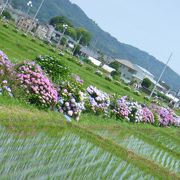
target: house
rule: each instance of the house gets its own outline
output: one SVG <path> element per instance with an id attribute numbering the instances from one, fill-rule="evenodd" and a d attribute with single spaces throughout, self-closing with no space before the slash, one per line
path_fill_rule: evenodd
<path id="1" fill-rule="evenodd" d="M 45 39 L 48 32 L 48 27 L 43 25 L 38 25 L 36 31 L 35 30 L 35 35 L 39 38 L 43 40 L 44 39 Z"/>
<path id="2" fill-rule="evenodd" d="M 112 71 L 117 71 L 115 69 L 105 64 L 101 67 L 110 74 Z"/>
<path id="3" fill-rule="evenodd" d="M 132 81 L 133 80 L 134 80 L 138 79 L 139 82 L 139 78 L 140 77 L 135 76 L 137 75 L 137 69 L 134 64 L 127 60 L 123 59 L 117 59 L 119 60 L 115 60 L 120 63 L 120 70 L 121 74 L 120 75 L 122 80 L 123 80 L 128 83 Z"/>
<path id="4" fill-rule="evenodd" d="M 38 21 L 33 19 L 32 18 L 28 16 L 29 17 L 25 16 L 20 16 L 18 19 L 17 23 L 17 27 L 25 31 L 27 30 L 31 31 L 35 29 L 36 29 L 37 25 L 38 25 Z"/>
<path id="5" fill-rule="evenodd" d="M 87 57 L 91 57 L 97 60 L 99 58 L 99 54 L 87 47 L 83 47 L 85 46 L 81 47 L 80 52 L 82 56 Z"/>
<path id="6" fill-rule="evenodd" d="M 39 38 L 43 40 L 49 40 L 49 42 L 51 38 L 53 33 L 55 30 L 53 26 L 49 25 L 41 25 L 39 24 L 36 29 L 35 31 L 35 35 Z"/>
<path id="7" fill-rule="evenodd" d="M 98 60 L 90 56 L 89 55 L 88 60 L 90 60 L 94 65 L 99 66 L 101 65 L 101 61 Z"/>
<path id="8" fill-rule="evenodd" d="M 153 84 L 156 84 L 156 81 L 154 79 L 154 74 L 153 76 L 150 72 L 138 65 L 134 64 L 127 60 L 123 59 L 117 59 L 119 60 L 115 60 L 120 63 L 121 67 L 120 65 L 121 79 L 123 80 L 127 83 L 130 83 L 132 81 L 136 81 L 140 84 L 143 80 L 144 78 L 148 78 Z M 164 90 L 164 89 L 158 82 L 157 87 L 160 90 Z"/>
<path id="9" fill-rule="evenodd" d="M 174 108 L 179 108 L 180 106 L 180 99 L 176 97 L 169 93 L 170 94 L 166 93 L 165 95 L 170 99 L 171 99 L 171 103 L 170 101 L 171 105 L 173 105 Z"/>
<path id="10" fill-rule="evenodd" d="M 66 36 L 67 38 L 67 44 L 66 44 L 68 48 L 73 49 L 74 49 L 75 46 L 77 42 L 75 40 L 68 36 Z"/>

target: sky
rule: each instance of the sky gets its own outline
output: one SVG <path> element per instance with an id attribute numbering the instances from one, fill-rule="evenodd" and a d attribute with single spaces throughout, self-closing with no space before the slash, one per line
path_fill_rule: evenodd
<path id="1" fill-rule="evenodd" d="M 70 0 L 71 2 L 76 4 L 86 13 L 88 17 L 92 19 L 104 30 L 108 32 L 113 36 L 117 38 L 120 42 L 132 45 L 138 48 L 147 52 L 155 57 L 159 60 L 165 63 L 170 55 L 171 51 L 173 55 L 168 65 L 176 72 L 180 75 L 180 0 Z"/>

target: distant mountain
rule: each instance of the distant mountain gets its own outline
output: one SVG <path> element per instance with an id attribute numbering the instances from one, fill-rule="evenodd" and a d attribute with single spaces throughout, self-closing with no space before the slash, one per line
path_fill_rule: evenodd
<path id="1" fill-rule="evenodd" d="M 92 19 L 88 18 L 86 14 L 75 4 L 73 4 L 68 0 L 46 0 L 41 10 L 40 10 L 38 18 L 44 22 L 48 22 L 50 18 L 55 17 L 53 16 L 61 15 L 65 16 L 72 21 L 73 24 L 78 27 L 80 26 L 84 27 L 91 32 L 93 38 L 92 42 L 94 46 L 104 52 L 105 54 L 114 58 L 121 58 L 126 59 L 143 67 L 150 71 L 155 77 L 159 77 L 160 74 L 164 66 L 164 64 L 156 59 L 156 58 L 141 50 L 130 45 L 125 44 L 120 42 L 115 38 L 108 33 L 102 30 Z M 162 78 L 162 80 L 168 84 L 171 88 L 177 91 L 180 89 L 180 77 L 178 74 L 168 67 Z M 18 9 L 22 9 L 27 12 L 27 0 L 10 0 L 13 6 Z M 32 0 L 33 4 L 33 7 L 30 13 L 34 13 L 41 1 L 39 0 Z"/>

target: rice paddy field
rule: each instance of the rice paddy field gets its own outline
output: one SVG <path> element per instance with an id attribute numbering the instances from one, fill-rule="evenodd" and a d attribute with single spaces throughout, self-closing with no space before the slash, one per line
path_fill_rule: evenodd
<path id="1" fill-rule="evenodd" d="M 83 114 L 79 123 L 74 122 L 70 123 L 66 122 L 64 116 L 56 112 L 38 110 L 37 108 L 14 99 L 0 96 L 0 179 L 10 179 L 14 180 L 25 179 L 73 179 L 77 180 L 92 179 L 139 179 L 180 179 L 180 129 L 175 127 L 165 128 L 156 127 L 146 124 L 139 124 L 127 123 L 113 118 L 107 119 L 87 113 Z M 16 33 L 13 26 L 5 27 L 0 23 L 0 49 L 4 51 L 14 62 L 19 62 L 25 59 L 32 59 L 41 54 L 53 54 L 50 47 L 38 40 L 32 41 L 32 37 L 23 37 L 21 32 Z M 108 92 L 117 92 L 122 95 L 128 95 L 139 101 L 144 102 L 143 97 L 139 97 L 130 92 L 125 91 L 123 86 L 118 86 L 90 72 L 71 61 L 68 61 L 67 53 L 62 59 L 71 69 L 72 73 L 78 73 L 85 81 L 85 85 L 93 84 Z"/>

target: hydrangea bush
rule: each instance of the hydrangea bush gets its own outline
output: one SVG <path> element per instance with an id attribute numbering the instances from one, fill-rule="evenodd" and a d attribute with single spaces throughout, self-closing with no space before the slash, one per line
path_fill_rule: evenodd
<path id="1" fill-rule="evenodd" d="M 13 96 L 12 93 L 11 88 L 14 76 L 14 70 L 13 72 L 14 65 L 11 63 L 6 54 L 3 53 L 5 52 L 0 51 L 0 94 L 3 95 L 8 95 L 12 97 Z"/>
<path id="2" fill-rule="evenodd" d="M 58 93 L 59 97 L 58 99 L 58 103 L 57 107 L 59 112 L 63 113 L 68 116 L 73 118 L 78 121 L 79 121 L 80 117 L 82 111 L 85 110 L 84 103 L 84 101 L 85 95 L 84 95 L 82 86 L 84 81 L 78 76 L 76 75 L 74 75 L 72 80 L 71 81 L 71 82 L 66 81 L 61 83 L 58 89 Z"/>
<path id="3" fill-rule="evenodd" d="M 54 86 L 50 81 L 45 75 L 40 66 L 38 65 L 34 62 L 25 62 L 17 67 L 17 79 L 20 85 L 25 91 L 26 95 L 27 93 L 28 100 L 32 103 L 37 105 L 41 107 L 45 107 L 45 108 L 53 106 L 57 103 L 58 95 L 57 97 L 57 92 Z"/>
<path id="4" fill-rule="evenodd" d="M 6 54 L 4 54 L 1 50 L 0 53 L 0 82 L 1 82 L 6 79 L 8 79 L 8 80 L 12 78 L 13 73 L 13 69 L 14 65 L 9 61 L 11 60 L 8 60 L 8 58 Z"/>
<path id="5" fill-rule="evenodd" d="M 145 107 L 143 107 L 142 110 L 143 114 L 142 119 L 143 122 L 153 124 L 154 122 L 154 117 L 153 113 L 149 108 Z"/>
<path id="6" fill-rule="evenodd" d="M 126 101 L 127 97 L 128 96 L 125 96 L 121 97 L 121 98 L 117 100 L 117 104 L 116 104 L 114 109 L 113 110 L 113 111 L 115 114 L 117 118 L 126 118 L 124 119 L 129 120 L 129 113 L 130 115 L 129 104 L 127 100 Z"/>
<path id="7" fill-rule="evenodd" d="M 176 119 L 173 115 L 172 111 L 169 109 L 167 109 L 163 107 L 159 107 L 158 111 L 157 111 L 159 119 L 159 124 L 160 126 L 164 126 L 175 125 Z"/>
<path id="8" fill-rule="evenodd" d="M 57 82 L 61 81 L 66 78 L 68 78 L 66 77 L 70 74 L 69 72 L 69 68 L 63 63 L 61 59 L 55 56 L 51 56 L 45 55 L 47 56 L 38 56 L 36 59 L 36 61 L 47 74 L 52 78 L 53 82 Z"/>
<path id="9" fill-rule="evenodd" d="M 89 86 L 86 90 L 89 96 L 89 99 L 87 107 L 97 114 L 99 114 L 103 113 L 105 116 L 108 115 L 110 103 L 110 99 L 109 95 L 93 86 Z"/>
<path id="10" fill-rule="evenodd" d="M 0 84 L 0 95 L 9 95 L 7 96 L 13 97 L 12 90 L 11 89 L 8 85 L 8 81 L 7 80 L 3 80 Z"/>

